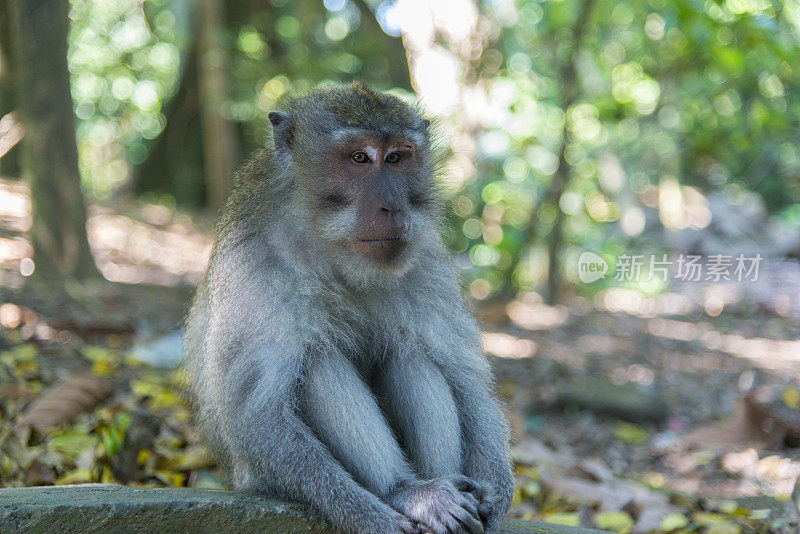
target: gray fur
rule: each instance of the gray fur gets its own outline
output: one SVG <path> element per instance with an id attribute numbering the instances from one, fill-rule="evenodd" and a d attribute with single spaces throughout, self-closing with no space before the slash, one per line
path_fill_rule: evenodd
<path id="1" fill-rule="evenodd" d="M 344 253 L 330 244 L 352 231 L 352 209 L 322 215 L 309 200 L 316 172 L 325 172 L 313 159 L 314 148 L 326 142 L 325 133 L 354 127 L 427 137 L 427 125 L 414 110 L 394 99 L 359 86 L 321 90 L 295 103 L 280 117 L 283 134 L 292 138 L 266 148 L 239 171 L 236 184 L 217 225 L 217 239 L 204 281 L 199 287 L 187 321 L 185 366 L 196 417 L 234 487 L 300 501 L 314 506 L 345 532 L 482 532 L 479 517 L 488 513 L 487 532 L 496 532 L 510 502 L 513 483 L 508 454 L 506 425 L 493 394 L 490 370 L 480 351 L 478 327 L 463 303 L 458 284 L 437 234 L 437 205 L 405 206 L 412 226 L 410 245 L 401 262 L 390 266 Z M 433 170 L 429 164 L 408 177 L 408 185 L 433 198 Z M 347 113 L 353 120 L 346 124 L 330 110 Z M 292 131 L 286 130 L 285 117 L 292 117 Z"/>

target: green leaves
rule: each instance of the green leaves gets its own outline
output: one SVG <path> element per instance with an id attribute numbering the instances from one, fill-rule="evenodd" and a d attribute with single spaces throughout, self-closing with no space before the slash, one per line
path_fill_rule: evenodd
<path id="1" fill-rule="evenodd" d="M 476 177 L 460 192 L 473 202 L 469 215 L 457 211 L 450 224 L 470 242 L 452 238 L 454 252 L 470 251 L 464 277 L 469 284 L 480 279 L 491 288 L 483 297 L 544 285 L 547 274 L 525 258 L 533 256 L 548 262 L 548 241 L 554 220 L 564 218 L 563 237 L 557 248 L 564 251 L 593 249 L 603 242 L 607 249 L 636 247 L 645 225 L 631 222 L 661 218 L 661 207 L 648 201 L 646 192 L 668 175 L 681 187 L 692 186 L 701 197 L 715 191 L 755 190 L 772 212 L 800 204 L 800 189 L 795 186 L 800 169 L 800 158 L 794 157 L 800 122 L 788 118 L 800 116 L 800 70 L 795 63 L 800 51 L 795 28 L 766 2 L 731 1 L 718 3 L 662 2 L 623 3 L 595 0 L 582 30 L 576 23 L 585 2 L 568 0 L 545 3 L 515 2 L 520 23 L 512 27 L 499 24 L 501 34 L 491 50 L 501 58 L 496 74 L 490 67 L 476 67 L 478 77 L 484 68 L 491 110 L 482 121 Z M 618 164 L 620 187 L 606 188 L 603 159 L 609 156 Z M 475 235 L 464 221 L 476 219 L 486 228 L 499 223 L 499 233 Z M 492 242 L 492 236 L 504 234 L 511 225 L 524 232 L 522 240 Z M 509 262 L 485 260 L 497 256 L 471 250 L 486 246 L 513 259 Z"/>

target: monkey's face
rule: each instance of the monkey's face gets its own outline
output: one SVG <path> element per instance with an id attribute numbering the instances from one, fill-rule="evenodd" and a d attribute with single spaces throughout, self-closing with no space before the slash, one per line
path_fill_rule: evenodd
<path id="1" fill-rule="evenodd" d="M 312 189 L 318 220 L 313 223 L 320 226 L 320 234 L 341 253 L 359 256 L 380 267 L 401 267 L 409 258 L 426 220 L 431 218 L 432 186 L 425 151 L 412 136 L 381 136 L 364 134 L 344 136 L 337 142 L 333 143 L 329 152 L 323 156 L 328 165 L 316 179 Z"/>

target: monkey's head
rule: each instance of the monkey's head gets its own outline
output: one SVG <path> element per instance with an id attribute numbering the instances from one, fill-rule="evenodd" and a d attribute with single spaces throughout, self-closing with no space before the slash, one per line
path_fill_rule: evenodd
<path id="1" fill-rule="evenodd" d="M 288 168 L 296 190 L 305 231 L 327 254 L 345 265 L 371 271 L 402 272 L 413 256 L 418 243 L 435 235 L 436 205 L 432 158 L 430 153 L 429 122 L 410 106 L 395 96 L 376 92 L 358 82 L 349 86 L 318 89 L 305 96 L 289 101 L 285 110 L 269 113 L 277 157 Z"/>

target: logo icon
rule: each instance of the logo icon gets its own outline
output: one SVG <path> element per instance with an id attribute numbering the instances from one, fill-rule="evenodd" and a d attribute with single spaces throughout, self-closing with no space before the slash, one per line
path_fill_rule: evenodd
<path id="1" fill-rule="evenodd" d="M 606 261 L 596 254 L 586 251 L 579 256 L 578 263 L 578 271 L 579 279 L 584 283 L 591 283 L 604 277 L 608 271 L 608 265 Z"/>

